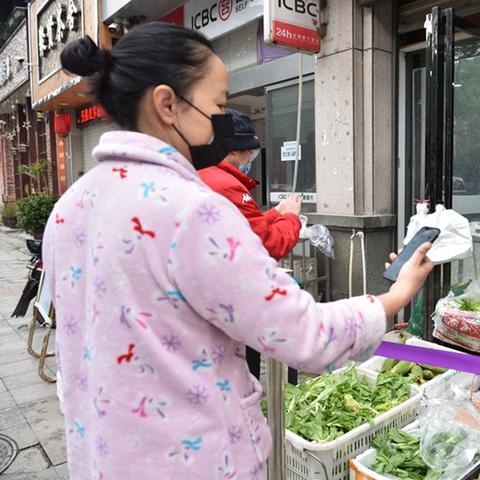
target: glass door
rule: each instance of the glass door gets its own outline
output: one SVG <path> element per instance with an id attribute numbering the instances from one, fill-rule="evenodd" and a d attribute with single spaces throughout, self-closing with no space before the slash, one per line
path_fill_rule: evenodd
<path id="1" fill-rule="evenodd" d="M 291 193 L 293 184 L 296 146 L 296 130 L 298 99 L 298 80 L 266 88 L 266 106 L 267 170 L 268 200 L 270 205 L 276 204 Z M 303 92 L 300 149 L 298 155 L 298 172 L 296 192 L 304 194 L 303 212 L 315 212 L 317 200 L 316 189 L 315 156 L 315 117 L 314 82 L 312 77 L 303 80 Z"/>
<path id="2" fill-rule="evenodd" d="M 453 284 L 479 277 L 480 271 L 480 210 L 480 52 L 480 37 L 473 37 L 457 41 L 455 47 L 453 94 L 453 145 L 452 168 L 452 206 L 454 210 L 468 218 L 471 223 L 472 233 L 477 241 L 475 248 L 475 257 L 453 264 L 451 272 L 451 280 Z M 408 215 L 414 214 L 414 201 L 426 198 L 426 179 L 432 172 L 427 169 L 425 163 L 426 121 L 426 71 L 424 54 L 415 54 L 411 58 L 412 67 L 410 72 L 411 92 L 411 147 L 411 165 L 407 203 Z"/>
<path id="3" fill-rule="evenodd" d="M 480 270 L 480 75 L 480 27 L 462 18 L 455 16 L 453 8 L 442 10 L 436 7 L 427 18 L 427 47 L 425 51 L 411 55 L 407 63 L 409 67 L 410 103 L 408 107 L 411 129 L 409 133 L 411 166 L 406 185 L 406 208 L 413 215 L 415 200 L 429 200 L 431 205 L 442 203 L 448 208 L 452 208 L 469 220 L 474 241 L 473 255 L 467 259 L 436 268 L 425 289 L 425 318 L 429 318 L 439 298 L 445 295 L 453 286 L 479 278 Z M 431 340 L 432 328 L 431 322 L 426 322 L 424 336 Z"/>

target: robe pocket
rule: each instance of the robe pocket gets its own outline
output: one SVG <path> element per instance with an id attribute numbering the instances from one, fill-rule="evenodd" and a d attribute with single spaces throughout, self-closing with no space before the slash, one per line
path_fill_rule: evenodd
<path id="1" fill-rule="evenodd" d="M 254 393 L 240 401 L 241 406 L 251 442 L 260 463 L 264 463 L 267 459 L 270 453 L 272 444 L 272 438 L 270 429 L 262 412 L 260 405 L 260 400 L 262 392 L 260 384 Z"/>

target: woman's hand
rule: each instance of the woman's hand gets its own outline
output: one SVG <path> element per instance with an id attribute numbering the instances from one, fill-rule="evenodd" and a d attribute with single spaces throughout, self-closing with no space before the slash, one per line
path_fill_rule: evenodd
<path id="1" fill-rule="evenodd" d="M 426 279 L 433 268 L 433 265 L 426 255 L 432 246 L 430 242 L 421 245 L 409 260 L 405 263 L 401 269 L 396 282 L 392 286 L 389 292 L 380 296 L 379 299 L 383 304 L 388 317 L 393 316 L 400 310 L 407 305 L 423 285 Z M 390 260 L 393 261 L 398 257 L 394 254 L 390 254 Z"/>

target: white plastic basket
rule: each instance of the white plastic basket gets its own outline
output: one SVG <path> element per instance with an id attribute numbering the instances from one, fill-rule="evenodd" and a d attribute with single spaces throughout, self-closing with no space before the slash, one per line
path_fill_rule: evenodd
<path id="1" fill-rule="evenodd" d="M 286 480 L 347 480 L 349 473 L 349 460 L 355 457 L 369 448 L 372 440 L 376 435 L 397 427 L 401 428 L 410 423 L 415 419 L 419 411 L 422 394 L 416 386 L 412 386 L 409 399 L 375 418 L 371 424 L 364 424 L 354 429 L 335 440 L 323 443 L 310 442 L 286 429 L 285 447 L 286 469 Z M 378 373 L 357 368 L 359 374 L 366 377 L 369 384 L 373 385 L 378 377 Z"/>
<path id="2" fill-rule="evenodd" d="M 376 457 L 376 449 L 370 448 L 350 462 L 350 480 L 400 480 L 399 478 L 389 474 L 380 474 L 371 469 L 371 467 Z M 474 472 L 478 473 L 480 466 L 480 462 L 478 462 L 473 465 L 456 480 L 465 480 L 472 477 L 471 476 Z M 411 433 L 418 429 L 418 421 L 416 421 L 404 428 L 407 433 Z"/>
<path id="3" fill-rule="evenodd" d="M 461 373 L 454 370 L 449 370 L 444 373 L 436 376 L 431 380 L 419 386 L 420 390 L 427 393 L 443 384 L 446 387 L 452 377 L 459 375 Z M 414 337 L 411 337 L 406 340 L 406 344 L 408 345 L 447 351 L 456 351 L 446 347 Z M 363 369 L 377 373 L 380 372 L 385 358 L 380 356 L 374 356 L 359 366 Z"/>

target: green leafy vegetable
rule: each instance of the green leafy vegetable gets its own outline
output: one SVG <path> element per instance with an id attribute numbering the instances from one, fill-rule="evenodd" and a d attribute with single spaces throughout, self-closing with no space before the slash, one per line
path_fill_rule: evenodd
<path id="1" fill-rule="evenodd" d="M 392 429 L 387 433 L 377 436 L 372 443 L 373 447 L 377 449 L 376 458 L 372 465 L 373 470 L 379 473 L 388 473 L 404 480 L 438 480 L 442 475 L 431 470 L 425 463 L 420 455 L 420 439 L 411 435 L 400 429 Z"/>
<path id="2" fill-rule="evenodd" d="M 334 440 L 349 431 L 365 423 L 369 423 L 377 416 L 406 400 L 409 396 L 409 382 L 401 376 L 388 373 L 380 375 L 375 386 L 370 386 L 365 378 L 360 377 L 353 364 L 343 372 L 326 374 L 312 379 L 305 379 L 295 386 L 289 384 L 285 385 L 285 424 L 288 429 L 310 441 L 323 442 Z"/>
<path id="3" fill-rule="evenodd" d="M 462 427 L 457 427 L 452 430 L 440 432 L 438 432 L 422 442 L 422 453 L 424 458 L 437 470 L 447 467 L 449 463 L 455 456 L 455 451 L 458 451 L 459 444 L 463 444 L 468 435 L 468 433 Z"/>

